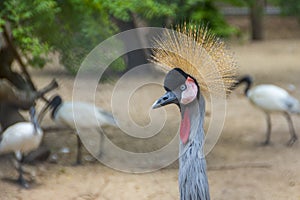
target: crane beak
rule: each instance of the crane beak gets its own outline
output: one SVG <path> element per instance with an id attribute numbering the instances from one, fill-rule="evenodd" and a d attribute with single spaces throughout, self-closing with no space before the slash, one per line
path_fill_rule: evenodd
<path id="1" fill-rule="evenodd" d="M 178 104 L 178 100 L 176 96 L 173 92 L 169 91 L 167 92 L 161 97 L 156 101 L 154 103 L 152 106 L 152 109 L 155 109 L 172 103 Z"/>

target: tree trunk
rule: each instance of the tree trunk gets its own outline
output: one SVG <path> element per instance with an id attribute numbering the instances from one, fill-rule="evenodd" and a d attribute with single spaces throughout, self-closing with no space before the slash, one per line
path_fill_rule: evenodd
<path id="1" fill-rule="evenodd" d="M 27 87 L 25 80 L 20 75 L 16 73 L 11 70 L 11 66 L 13 62 L 14 58 L 13 53 L 5 41 L 4 37 L 0 37 L 1 41 L 0 52 L 0 73 L 1 85 L 0 87 L 2 91 L 0 97 L 1 95 L 4 99 L 10 95 L 6 92 L 8 92 L 8 88 L 9 82 L 14 85 L 16 86 L 14 87 L 22 90 L 26 90 L 30 87 Z M 17 107 L 7 103 L 7 101 L 4 101 L 0 100 L 0 121 L 1 129 L 4 130 L 9 126 L 13 124 L 21 121 L 25 121 L 24 117 L 20 114 Z M 8 80 L 5 82 L 1 81 L 4 79 Z"/>
<path id="2" fill-rule="evenodd" d="M 265 0 L 254 0 L 251 2 L 250 9 L 250 16 L 252 35 L 252 40 L 262 40 L 264 39 L 263 22 L 264 14 Z"/>
<path id="3" fill-rule="evenodd" d="M 127 66 L 126 71 L 128 71 L 137 66 L 148 63 L 147 58 L 147 56 L 144 49 L 136 49 L 138 50 L 131 51 L 126 54 L 126 64 Z M 113 18 L 114 23 L 118 26 L 121 32 L 132 29 L 137 28 L 133 20 L 129 21 L 130 22 L 125 22 L 115 18 Z M 143 41 L 141 41 L 141 39 L 140 35 L 136 32 L 134 37 L 137 39 L 134 41 L 123 41 L 125 48 L 131 46 L 132 44 L 132 42 L 136 42 L 135 46 L 139 46 L 142 47 Z"/>
<path id="4" fill-rule="evenodd" d="M 34 86 L 22 60 L 16 49 L 13 45 L 11 35 L 9 31 L 4 26 L 4 30 L 0 37 L 0 121 L 1 129 L 4 130 L 13 124 L 21 121 L 25 121 L 24 117 L 19 113 L 19 109 L 28 110 L 35 102 L 35 100 L 41 97 L 46 93 L 53 89 L 58 87 L 57 83 L 53 81 L 46 87 L 42 90 L 36 92 Z M 23 74 L 17 73 L 11 69 L 12 64 L 15 59 L 17 59 L 19 64 L 22 65 Z M 25 75 L 25 77 L 21 75 Z"/>

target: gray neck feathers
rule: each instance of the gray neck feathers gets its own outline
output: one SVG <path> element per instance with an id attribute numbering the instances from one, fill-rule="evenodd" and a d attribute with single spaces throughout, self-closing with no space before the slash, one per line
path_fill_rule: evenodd
<path id="1" fill-rule="evenodd" d="M 179 177 L 180 200 L 191 200 L 195 199 L 200 200 L 208 200 L 210 199 L 208 182 L 206 172 L 206 164 L 205 157 L 203 152 L 204 138 L 204 130 L 203 128 L 205 112 L 205 101 L 202 95 L 200 94 L 198 101 L 195 101 L 188 105 L 190 112 L 191 130 L 188 142 L 184 145 L 180 140 Z M 182 111 L 185 109 L 183 106 Z"/>

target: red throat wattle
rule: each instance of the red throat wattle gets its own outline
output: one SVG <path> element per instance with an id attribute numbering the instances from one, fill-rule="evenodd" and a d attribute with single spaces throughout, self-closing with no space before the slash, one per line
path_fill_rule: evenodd
<path id="1" fill-rule="evenodd" d="M 189 108 L 186 108 L 184 112 L 184 115 L 182 121 L 181 119 L 180 132 L 180 138 L 184 145 L 185 144 L 186 144 L 189 138 L 190 130 L 190 125 L 191 127 L 190 121 Z"/>

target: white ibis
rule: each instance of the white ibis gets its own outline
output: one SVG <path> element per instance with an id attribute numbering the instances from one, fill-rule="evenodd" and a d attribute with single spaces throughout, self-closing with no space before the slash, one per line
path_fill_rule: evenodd
<path id="1" fill-rule="evenodd" d="M 266 139 L 263 143 L 265 145 L 269 144 L 270 140 L 271 132 L 271 122 L 270 113 L 282 113 L 286 118 L 289 125 L 289 129 L 291 137 L 287 144 L 289 146 L 293 145 L 297 138 L 290 114 L 295 113 L 300 114 L 300 108 L 299 101 L 292 96 L 285 90 L 277 86 L 269 84 L 265 84 L 254 86 L 256 87 L 251 88 L 253 81 L 251 77 L 247 75 L 239 79 L 235 86 L 237 86 L 240 84 L 245 83 L 246 87 L 244 92 L 245 96 L 249 99 L 252 104 L 264 112 L 266 115 L 267 126 Z"/>
<path id="2" fill-rule="evenodd" d="M 18 163 L 18 169 L 19 175 L 18 182 L 24 187 L 28 189 L 29 185 L 23 176 L 22 162 L 23 154 L 26 154 L 38 148 L 41 142 L 43 136 L 43 132 L 38 124 L 36 114 L 35 116 L 35 111 L 34 107 L 30 107 L 30 112 L 31 122 L 21 122 L 14 124 L 6 129 L 1 136 L 0 141 L 0 154 L 2 154 L 14 152 L 16 158 Z"/>
<path id="3" fill-rule="evenodd" d="M 99 123 L 101 127 L 102 126 L 107 125 L 113 126 L 117 126 L 113 116 L 109 113 L 100 108 L 95 107 L 94 105 L 82 102 L 63 102 L 62 98 L 58 95 L 53 97 L 49 104 L 45 106 L 41 112 L 41 117 L 49 107 L 52 109 L 51 116 L 52 120 L 59 125 L 62 125 L 70 128 L 76 130 L 76 127 L 90 129 L 95 129 L 99 130 L 100 134 L 101 143 L 103 142 L 103 133 L 99 127 Z M 78 133 L 76 132 L 77 140 L 77 151 L 76 164 L 81 164 L 81 153 L 82 143 Z M 76 126 L 75 124 L 75 119 L 73 111 L 80 114 L 79 118 L 76 117 Z M 101 144 L 100 146 L 100 150 L 99 155 L 101 154 Z"/>
<path id="4" fill-rule="evenodd" d="M 207 87 L 209 86 L 214 92 L 223 90 L 224 95 L 228 87 L 233 81 L 233 75 L 235 72 L 235 64 L 233 59 L 224 46 L 225 44 L 210 34 L 207 30 L 197 26 L 184 26 L 177 29 L 181 33 L 168 32 L 156 41 L 153 58 L 156 64 L 173 69 L 167 73 L 164 82 L 164 87 L 167 92 L 153 104 L 152 108 L 158 108 L 170 104 L 175 104 L 179 107 L 182 119 L 180 127 L 179 164 L 179 188 L 181 200 L 210 200 L 208 179 L 206 172 L 206 164 L 205 155 L 203 149 L 205 135 L 203 126 L 205 114 L 205 100 L 203 95 L 209 91 Z M 219 83 L 223 86 L 217 87 L 215 83 Z"/>

